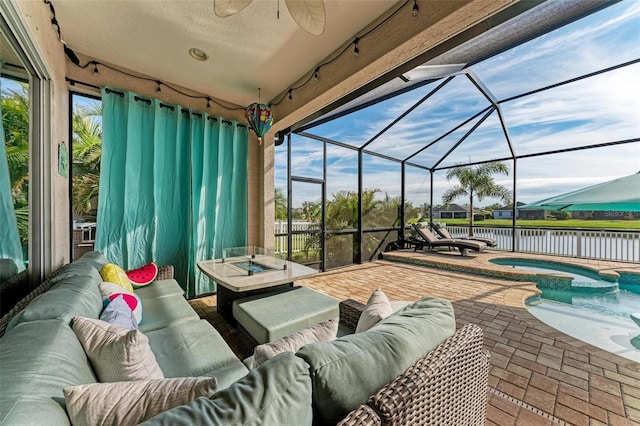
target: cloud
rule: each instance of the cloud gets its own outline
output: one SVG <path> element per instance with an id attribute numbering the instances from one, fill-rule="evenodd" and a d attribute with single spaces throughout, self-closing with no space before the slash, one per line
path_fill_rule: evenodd
<path id="1" fill-rule="evenodd" d="M 640 133 L 640 63 L 500 104 L 516 156 L 638 138 Z M 500 100 L 628 61 L 640 58 L 640 1 L 617 3 L 585 18 L 473 66 L 474 72 Z M 640 141 L 629 144 L 518 160 L 517 168 L 518 199 L 528 202 L 640 171 Z M 490 104 L 466 77 L 461 74 L 372 142 L 366 149 L 399 159 L 411 156 Z M 309 130 L 309 131 L 359 148 L 441 83 L 436 82 Z M 461 162 L 480 161 L 511 156 L 498 114 L 494 113 L 438 165 L 446 167 Z M 328 145 L 327 188 L 330 195 L 340 189 L 357 190 L 357 155 L 348 150 Z M 363 179 L 367 188 L 378 188 L 391 194 L 400 194 L 399 164 L 380 158 L 365 156 L 367 165 Z M 412 162 L 431 167 L 444 156 L 481 117 L 479 117 L 412 158 Z M 295 147 L 294 169 L 316 176 L 322 171 L 322 144 L 316 141 Z M 428 203 L 430 178 L 428 171 L 407 167 L 406 199 Z M 444 178 L 445 171 L 434 173 L 433 203 L 439 204 L 443 192 L 453 184 Z M 498 182 L 512 187 L 512 177 L 499 177 Z"/>

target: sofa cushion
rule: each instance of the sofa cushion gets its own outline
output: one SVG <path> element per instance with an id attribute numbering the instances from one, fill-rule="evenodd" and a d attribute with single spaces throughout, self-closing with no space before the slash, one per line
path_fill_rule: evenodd
<path id="1" fill-rule="evenodd" d="M 369 397 L 450 336 L 455 333 L 455 322 L 454 313 L 451 303 L 442 299 L 431 297 L 425 297 L 391 315 L 366 332 L 345 336 L 331 342 L 306 345 L 296 354 L 309 364 L 312 378 L 314 408 L 317 416 L 318 424 L 334 424 L 359 405 L 365 403 Z"/>
<path id="2" fill-rule="evenodd" d="M 76 262 L 69 264 L 67 264 L 60 269 L 54 276 L 50 278 L 50 284 L 53 289 L 57 284 L 65 281 L 69 278 L 78 276 L 87 277 L 93 282 L 101 282 L 102 279 L 98 271 L 90 263 L 84 262 Z"/>
<path id="3" fill-rule="evenodd" d="M 199 319 L 198 315 L 193 309 L 183 296 L 173 295 L 175 296 L 159 297 L 160 298 L 147 299 L 143 301 L 143 316 L 142 320 L 139 324 L 139 329 L 145 333 L 179 323 L 195 319 Z"/>
<path id="4" fill-rule="evenodd" d="M 150 346 L 165 377 L 206 376 L 217 377 L 219 389 L 224 388 L 249 373 L 246 368 L 235 355 L 212 325 L 205 320 L 195 319 L 152 331 L 146 333 Z"/>
<path id="5" fill-rule="evenodd" d="M 134 289 L 134 291 L 143 301 L 150 299 L 171 296 L 183 296 L 185 292 L 174 279 L 169 279 L 167 280 L 157 280 L 146 286 Z"/>
<path id="6" fill-rule="evenodd" d="M 52 319 L 34 322 L 21 323 L 4 335 L 0 340 L 0 424 L 5 425 L 64 425 L 69 423 L 64 407 L 63 387 L 97 382 L 83 348 L 66 321 Z"/>
<path id="7" fill-rule="evenodd" d="M 357 333 L 365 331 L 371 328 L 379 322 L 393 313 L 391 305 L 387 297 L 382 290 L 379 288 L 372 293 L 372 294 L 369 298 L 365 307 L 358 321 L 355 332 Z"/>
<path id="8" fill-rule="evenodd" d="M 4 258 L 0 258 L 0 282 L 4 281 L 18 273 L 18 268 L 16 263 L 12 259 Z"/>
<path id="9" fill-rule="evenodd" d="M 39 295 L 22 311 L 12 319 L 6 328 L 9 330 L 19 323 L 47 319 L 61 319 L 69 323 L 74 316 L 81 316 L 91 318 L 98 318 L 103 308 L 101 295 L 98 286 L 99 280 L 85 275 L 73 275 L 57 283 L 55 287 Z"/>
<path id="10" fill-rule="evenodd" d="M 144 425 L 288 425 L 304 426 L 312 424 L 311 387 L 308 366 L 303 360 L 288 352 L 274 357 L 226 389 L 219 391 L 212 399 L 201 397 L 188 404 L 167 411 L 147 421 Z"/>
<path id="11" fill-rule="evenodd" d="M 74 317 L 72 327 L 93 367 L 100 382 L 112 382 L 132 380 L 157 379 L 165 378 L 148 343 L 148 338 L 138 330 L 128 330 L 99 320 L 80 317 Z"/>
<path id="12" fill-rule="evenodd" d="M 96 383 L 63 388 L 67 411 L 74 426 L 117 425 L 135 425 L 167 410 L 188 403 L 201 396 L 212 397 L 216 391 L 216 379 L 207 377 L 196 377 L 192 378 L 159 379 L 109 383 Z"/>
<path id="13" fill-rule="evenodd" d="M 100 271 L 103 266 L 109 262 L 107 258 L 100 252 L 96 251 L 91 251 L 82 255 L 82 257 L 73 263 L 83 262 L 88 263 L 94 267 L 96 271 Z"/>
<path id="14" fill-rule="evenodd" d="M 328 320 L 303 329 L 290 335 L 274 341 L 256 346 L 254 350 L 254 356 L 255 366 L 259 366 L 267 360 L 282 352 L 290 352 L 295 353 L 303 346 L 310 343 L 331 341 L 335 339 L 338 331 L 338 320 Z"/>

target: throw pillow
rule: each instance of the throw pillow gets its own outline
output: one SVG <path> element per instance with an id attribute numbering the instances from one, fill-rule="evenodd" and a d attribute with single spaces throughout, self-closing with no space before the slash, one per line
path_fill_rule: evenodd
<path id="1" fill-rule="evenodd" d="M 193 377 L 189 378 L 156 379 L 110 383 L 96 383 L 65 387 L 63 390 L 67 412 L 74 426 L 115 425 L 136 425 L 158 414 L 175 407 L 186 404 L 201 396 L 212 397 L 217 390 L 217 379 L 209 377 Z"/>
<path id="2" fill-rule="evenodd" d="M 396 312 L 410 305 L 415 302 L 405 301 L 390 301 L 390 305 L 392 309 L 393 312 Z"/>
<path id="3" fill-rule="evenodd" d="M 114 283 L 120 286 L 129 292 L 133 292 L 134 290 L 129 280 L 125 271 L 117 265 L 112 263 L 108 263 L 101 268 L 100 273 L 103 280 L 109 282 Z"/>
<path id="4" fill-rule="evenodd" d="M 135 289 L 146 286 L 154 281 L 157 277 L 158 273 L 158 269 L 157 265 L 153 262 L 136 269 L 132 270 L 126 272 L 127 276 L 133 287 Z"/>
<path id="5" fill-rule="evenodd" d="M 129 305 L 125 300 L 122 294 L 119 294 L 108 304 L 100 316 L 100 319 L 111 324 L 119 326 L 126 329 L 138 329 L 138 323 Z"/>
<path id="6" fill-rule="evenodd" d="M 165 378 L 150 347 L 148 338 L 138 330 L 127 330 L 100 320 L 81 317 L 74 317 L 72 328 L 82 345 L 99 381 L 104 382 L 113 382 L 133 380 L 158 379 Z"/>
<path id="7" fill-rule="evenodd" d="M 313 420 L 316 411 L 312 408 L 312 388 L 309 367 L 301 358 L 287 352 L 278 355 L 218 392 L 211 398 L 200 397 L 189 403 L 164 412 L 141 424 L 145 426 L 206 425 L 281 426 L 302 426 L 316 424 Z"/>
<path id="8" fill-rule="evenodd" d="M 380 321 L 393 313 L 391 305 L 388 299 L 380 288 L 372 293 L 358 321 L 355 332 L 357 333 L 365 331 L 371 328 Z"/>
<path id="9" fill-rule="evenodd" d="M 142 301 L 135 293 L 126 290 L 116 284 L 109 282 L 103 282 L 98 285 L 103 299 L 103 306 L 108 306 L 116 297 L 121 296 L 127 304 L 133 313 L 138 324 L 142 321 Z"/>
<path id="10" fill-rule="evenodd" d="M 338 331 L 338 321 L 332 319 L 301 330 L 290 335 L 274 341 L 256 346 L 254 350 L 254 358 L 256 367 L 280 353 L 289 351 L 295 353 L 302 347 L 307 344 L 317 342 L 327 342 L 335 339 Z"/>

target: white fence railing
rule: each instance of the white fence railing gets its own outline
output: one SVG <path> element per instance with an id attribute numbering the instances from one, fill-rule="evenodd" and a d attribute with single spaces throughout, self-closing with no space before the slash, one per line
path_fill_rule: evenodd
<path id="1" fill-rule="evenodd" d="M 279 254 L 287 252 L 287 235 L 277 235 L 280 234 L 288 234 L 287 221 L 275 221 L 275 252 Z M 307 242 L 312 235 L 308 233 L 296 234 L 292 234 L 292 252 L 297 252 L 305 250 Z M 291 226 L 292 231 L 305 231 L 313 229 L 317 229 L 318 225 L 311 222 L 293 221 Z"/>
<path id="2" fill-rule="evenodd" d="M 496 239 L 498 244 L 496 248 L 502 250 L 521 252 L 627 262 L 640 262 L 640 231 L 624 231 L 556 228 L 516 228 L 515 248 L 513 247 L 512 228 L 508 227 L 474 227 L 474 236 Z M 74 243 L 92 243 L 95 239 L 96 223 L 91 223 L 75 224 Z M 275 252 L 280 253 L 287 253 L 287 235 L 287 221 L 277 221 L 274 226 L 275 240 Z M 292 252 L 304 251 L 308 240 L 312 237 L 312 233 L 293 233 L 292 238 Z M 292 223 L 292 231 L 306 231 L 317 229 L 318 225 L 311 222 L 296 221 Z M 468 227 L 447 225 L 447 228 L 452 236 L 461 238 L 468 236 Z"/>
<path id="3" fill-rule="evenodd" d="M 632 262 L 640 262 L 640 231 L 627 231 L 551 228 L 515 228 L 516 234 L 514 251 L 593 259 Z M 511 251 L 514 240 L 512 236 L 512 228 L 506 227 L 474 227 L 474 236 L 493 238 L 498 242 L 497 249 Z M 96 223 L 84 223 L 75 225 L 74 239 L 76 244 L 81 243 L 94 243 Z M 276 235 L 281 234 L 275 237 L 275 252 L 284 254 L 287 250 L 287 235 L 287 222 L 277 221 L 274 230 Z M 312 237 L 312 233 L 293 233 L 292 238 L 292 252 L 304 251 L 308 240 Z M 295 221 L 292 225 L 292 231 L 306 231 L 317 229 L 317 224 L 309 222 Z M 461 238 L 468 236 L 468 228 L 464 226 L 454 226 L 448 225 L 447 228 L 452 236 Z"/>
<path id="4" fill-rule="evenodd" d="M 80 242 L 87 243 L 91 243 L 95 241 L 96 231 L 96 222 L 87 223 L 89 222 L 75 223 L 74 221 L 74 242 L 78 238 Z M 75 236 L 77 233 L 77 237 Z"/>
<path id="5" fill-rule="evenodd" d="M 474 227 L 474 235 L 496 239 L 498 244 L 498 249 L 511 251 L 514 240 L 516 244 L 513 251 L 593 259 L 632 262 L 640 262 L 640 231 L 627 231 L 550 228 L 516 228 L 515 241 L 512 236 L 512 228 Z M 446 226 L 453 237 L 464 237 L 468 235 L 468 228 L 464 226 Z"/>
<path id="6" fill-rule="evenodd" d="M 474 227 L 474 236 L 496 239 L 498 245 L 495 249 L 520 252 L 605 260 L 629 262 L 640 262 L 640 231 L 626 231 L 579 229 L 551 228 L 516 228 L 515 243 L 514 248 L 513 229 L 509 227 Z M 304 251 L 306 241 L 310 238 L 311 234 L 292 234 L 292 252 Z M 468 236 L 468 226 L 450 226 L 446 227 L 454 237 L 462 238 Z M 275 252 L 283 253 L 287 251 L 287 235 L 282 235 L 275 238 Z M 310 222 L 292 222 L 292 231 L 302 231 L 314 229 L 315 225 Z M 275 222 L 275 234 L 286 234 L 287 230 L 287 222 Z"/>

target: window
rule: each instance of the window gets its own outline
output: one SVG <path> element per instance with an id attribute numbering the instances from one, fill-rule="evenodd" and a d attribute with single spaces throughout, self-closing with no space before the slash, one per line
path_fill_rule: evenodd
<path id="1" fill-rule="evenodd" d="M 79 259 L 85 252 L 94 250 L 100 169 L 100 164 L 102 149 L 102 104 L 100 98 L 93 98 L 77 94 L 71 94 L 72 103 L 71 119 L 72 127 L 72 141 L 70 149 L 72 167 L 70 175 L 71 190 L 72 242 L 72 259 Z"/>

